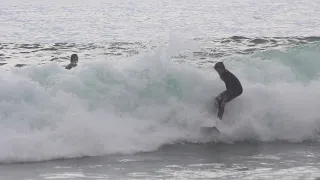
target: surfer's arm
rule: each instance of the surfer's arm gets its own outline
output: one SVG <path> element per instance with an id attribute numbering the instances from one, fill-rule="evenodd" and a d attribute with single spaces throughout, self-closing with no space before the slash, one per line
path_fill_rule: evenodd
<path id="1" fill-rule="evenodd" d="M 71 64 L 70 64 L 66 66 L 65 69 L 71 69 Z"/>

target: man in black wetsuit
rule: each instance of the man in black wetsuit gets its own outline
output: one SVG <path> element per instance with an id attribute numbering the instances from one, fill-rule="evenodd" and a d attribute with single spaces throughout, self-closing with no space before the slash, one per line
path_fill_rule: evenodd
<path id="1" fill-rule="evenodd" d="M 226 86 L 226 90 L 221 93 L 220 95 L 215 98 L 216 107 L 218 108 L 218 117 L 221 121 L 224 111 L 225 104 L 238 96 L 242 94 L 243 90 L 242 86 L 239 80 L 230 72 L 226 69 L 223 63 L 224 62 L 217 62 L 214 67 L 220 76 L 221 80 L 224 81 L 224 82 Z"/>
<path id="2" fill-rule="evenodd" d="M 69 69 L 73 68 L 77 66 L 78 58 L 77 54 L 72 54 L 71 57 L 70 64 L 65 67 L 65 69 Z"/>

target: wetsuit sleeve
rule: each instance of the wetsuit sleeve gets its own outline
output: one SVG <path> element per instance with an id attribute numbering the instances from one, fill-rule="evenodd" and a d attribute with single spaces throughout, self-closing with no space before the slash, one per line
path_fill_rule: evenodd
<path id="1" fill-rule="evenodd" d="M 64 68 L 67 69 L 71 69 L 72 68 L 71 64 L 69 64 Z"/>

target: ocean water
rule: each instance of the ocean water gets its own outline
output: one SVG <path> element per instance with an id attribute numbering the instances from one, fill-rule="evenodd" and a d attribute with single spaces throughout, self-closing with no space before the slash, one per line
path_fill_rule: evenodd
<path id="1" fill-rule="evenodd" d="M 267 1 L 239 0 L 216 1 L 203 0 L 151 1 L 144 0 L 132 1 L 93 1 L 59 0 L 55 1 L 21 0 L 1 1 L 0 18 L 0 179 L 16 180 L 73 179 L 286 179 L 314 179 L 320 176 L 319 130 L 320 126 L 320 82 L 319 78 L 320 36 L 320 2 L 315 0 L 287 0 Z M 226 88 L 213 68 L 217 61 L 223 61 L 228 69 L 238 77 L 244 88 L 244 94 L 227 104 L 223 121 L 218 121 L 212 106 L 212 99 Z M 73 53 L 78 53 L 79 63 L 76 68 L 69 70 L 64 69 Z M 201 127 L 216 125 L 223 133 L 218 135 L 203 132 Z"/>

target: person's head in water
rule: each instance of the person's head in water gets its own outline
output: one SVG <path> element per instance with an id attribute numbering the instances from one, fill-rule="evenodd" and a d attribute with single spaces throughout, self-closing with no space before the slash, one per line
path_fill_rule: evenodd
<path id="1" fill-rule="evenodd" d="M 214 67 L 215 70 L 220 74 L 224 72 L 225 71 L 225 67 L 223 63 L 224 62 L 217 62 Z"/>
<path id="2" fill-rule="evenodd" d="M 78 55 L 76 54 L 72 54 L 71 57 L 70 64 L 66 66 L 65 70 L 66 69 L 70 69 L 77 66 L 78 59 Z"/>
<path id="3" fill-rule="evenodd" d="M 78 55 L 77 54 L 73 54 L 72 53 L 70 62 L 74 64 L 76 64 L 78 61 Z"/>

